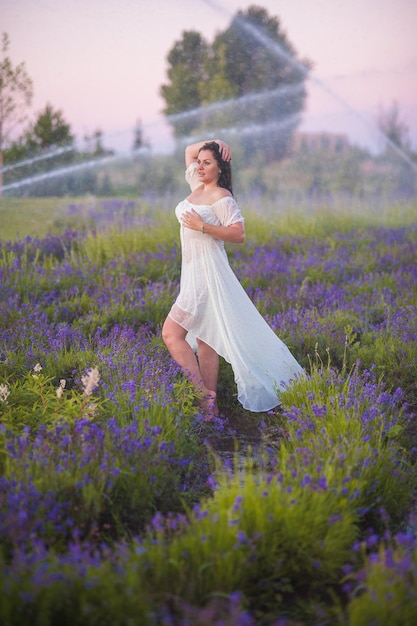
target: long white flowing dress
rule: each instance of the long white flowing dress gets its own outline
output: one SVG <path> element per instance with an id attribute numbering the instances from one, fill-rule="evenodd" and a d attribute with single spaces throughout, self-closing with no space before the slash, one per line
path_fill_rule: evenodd
<path id="1" fill-rule="evenodd" d="M 169 313 L 169 317 L 188 331 L 187 340 L 194 347 L 196 337 L 208 344 L 232 366 L 238 393 L 238 399 L 244 408 L 254 412 L 265 412 L 280 405 L 276 390 L 283 390 L 291 380 L 304 375 L 304 371 L 286 346 L 277 336 L 258 311 L 243 288 L 229 264 L 224 242 L 202 232 L 184 227 L 181 223 L 180 234 L 182 253 L 180 292 Z M 228 226 L 244 220 L 233 197 L 224 197 L 210 205 L 197 205 L 185 199 L 177 205 L 175 212 L 179 221 L 183 212 L 194 208 L 208 224 Z M 185 177 L 192 190 L 200 184 L 196 170 L 196 163 L 187 168 Z"/>

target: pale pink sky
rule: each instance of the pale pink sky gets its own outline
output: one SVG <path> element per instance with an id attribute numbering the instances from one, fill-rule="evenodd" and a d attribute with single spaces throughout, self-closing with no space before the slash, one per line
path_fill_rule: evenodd
<path id="1" fill-rule="evenodd" d="M 375 144 L 376 134 L 373 129 L 380 107 L 387 109 L 397 100 L 403 120 L 408 124 L 413 149 L 417 149 L 417 0 L 230 0 L 0 0 L 0 32 L 6 31 L 11 39 L 10 55 L 15 64 L 24 60 L 34 83 L 35 94 L 31 112 L 33 118 L 48 102 L 61 111 L 79 140 L 99 128 L 103 131 L 105 147 L 130 150 L 135 123 L 140 117 L 145 133 L 155 148 L 163 144 L 168 132 L 161 113 L 164 103 L 159 94 L 160 87 L 166 80 L 166 56 L 176 40 L 180 39 L 184 30 L 197 30 L 211 42 L 217 32 L 225 30 L 235 12 L 255 4 L 265 8 L 271 16 L 278 16 L 285 31 L 301 57 L 307 57 L 314 62 L 313 80 L 309 81 L 309 100 L 302 129 L 348 132 L 353 141 L 364 145 Z"/>

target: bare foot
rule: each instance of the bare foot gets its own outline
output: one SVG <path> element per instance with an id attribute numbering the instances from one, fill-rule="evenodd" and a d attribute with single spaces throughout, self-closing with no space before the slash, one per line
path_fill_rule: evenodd
<path id="1" fill-rule="evenodd" d="M 218 416 L 219 413 L 216 398 L 216 392 L 209 390 L 207 390 L 203 397 L 199 400 L 199 404 L 202 409 L 204 416 L 204 421 L 209 421 Z"/>

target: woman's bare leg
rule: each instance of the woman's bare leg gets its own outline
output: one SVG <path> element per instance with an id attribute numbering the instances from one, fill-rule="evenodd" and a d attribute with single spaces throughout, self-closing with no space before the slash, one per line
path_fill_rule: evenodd
<path id="1" fill-rule="evenodd" d="M 200 371 L 205 385 L 210 390 L 216 391 L 218 382 L 219 364 L 219 357 L 216 351 L 210 346 L 197 338 L 198 352 L 198 359 Z"/>
<path id="2" fill-rule="evenodd" d="M 202 392 L 207 391 L 202 376 L 196 356 L 191 347 L 186 340 L 187 331 L 178 324 L 168 317 L 165 322 L 162 329 L 162 338 L 168 350 L 173 358 L 181 368 L 192 383 Z"/>
<path id="3" fill-rule="evenodd" d="M 216 401 L 216 395 L 215 390 L 210 389 L 207 385 L 202 373 L 194 351 L 186 340 L 187 331 L 178 324 L 168 317 L 163 325 L 162 336 L 164 342 L 168 350 L 173 358 L 181 368 L 189 380 L 197 389 L 202 396 L 201 405 L 205 410 L 207 419 L 211 419 L 214 415 L 213 411 L 213 407 L 217 408 L 215 403 Z"/>
<path id="4" fill-rule="evenodd" d="M 216 398 L 216 393 L 218 380 L 219 366 L 219 357 L 216 351 L 210 346 L 197 338 L 198 352 L 198 359 L 200 371 L 205 385 L 210 391 L 211 399 L 211 417 L 218 415 L 218 410 Z"/>

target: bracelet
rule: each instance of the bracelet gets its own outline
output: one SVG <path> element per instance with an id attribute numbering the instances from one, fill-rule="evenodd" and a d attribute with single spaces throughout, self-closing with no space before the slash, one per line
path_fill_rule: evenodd
<path id="1" fill-rule="evenodd" d="M 204 230 L 205 222 L 203 221 L 201 228 L 201 231 L 204 235 Z"/>

